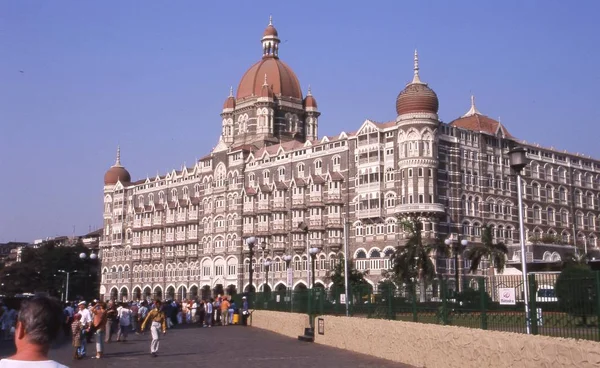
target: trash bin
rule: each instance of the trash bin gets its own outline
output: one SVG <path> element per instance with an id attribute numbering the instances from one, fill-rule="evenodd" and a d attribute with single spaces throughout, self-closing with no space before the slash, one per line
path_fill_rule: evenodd
<path id="1" fill-rule="evenodd" d="M 234 325 L 238 325 L 240 322 L 240 317 L 239 313 L 234 313 L 233 316 L 233 323 Z"/>

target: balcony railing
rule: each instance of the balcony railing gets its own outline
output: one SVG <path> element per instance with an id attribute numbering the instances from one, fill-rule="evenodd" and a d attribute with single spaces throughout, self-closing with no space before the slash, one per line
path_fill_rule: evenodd
<path id="1" fill-rule="evenodd" d="M 268 202 L 259 202 L 258 205 L 258 210 L 261 211 L 268 211 L 270 208 L 270 206 Z"/>
<path id="2" fill-rule="evenodd" d="M 188 231 L 188 236 L 187 238 L 191 240 L 194 240 L 198 238 L 197 233 L 196 231 L 190 231 L 189 233 Z"/>
<path id="3" fill-rule="evenodd" d="M 342 224 L 342 219 L 340 218 L 328 218 L 327 221 L 327 225 L 330 226 L 341 226 Z"/>
<path id="4" fill-rule="evenodd" d="M 161 253 L 152 253 L 152 259 L 156 260 L 156 259 L 160 260 L 161 258 Z"/>
<path id="5" fill-rule="evenodd" d="M 142 238 L 142 244 L 147 245 L 148 243 L 149 245 L 151 241 L 151 237 L 149 236 L 145 236 L 143 237 Z"/>
<path id="6" fill-rule="evenodd" d="M 149 253 L 143 253 L 142 255 L 142 259 L 147 260 L 147 259 L 151 259 L 151 254 Z"/>
<path id="7" fill-rule="evenodd" d="M 169 224 L 173 224 L 175 221 L 175 216 L 174 214 L 172 215 L 167 215 L 166 218 L 166 223 Z"/>
<path id="8" fill-rule="evenodd" d="M 181 251 L 177 250 L 179 251 L 176 251 L 176 253 L 177 257 L 182 258 L 186 256 L 186 252 L 185 250 Z"/>
<path id="9" fill-rule="evenodd" d="M 186 240 L 186 236 L 185 232 L 177 232 L 176 235 L 176 240 L 179 241 L 184 241 Z"/>
<path id="10" fill-rule="evenodd" d="M 323 220 L 319 218 L 320 219 L 310 219 L 309 222 L 309 229 L 314 227 L 315 228 L 323 227 Z"/>
<path id="11" fill-rule="evenodd" d="M 156 244 L 160 244 L 162 240 L 162 236 L 160 235 L 153 235 L 152 238 L 152 243 Z"/>
<path id="12" fill-rule="evenodd" d="M 184 211 L 183 213 L 177 213 L 176 216 L 176 221 L 179 222 L 185 222 L 186 220 L 187 215 Z"/>
<path id="13" fill-rule="evenodd" d="M 188 219 L 191 220 L 198 220 L 198 212 L 196 211 L 190 211 L 188 215 Z"/>
<path id="14" fill-rule="evenodd" d="M 272 226 L 272 230 L 275 231 L 280 231 L 285 230 L 285 223 L 283 222 L 273 222 Z"/>
<path id="15" fill-rule="evenodd" d="M 274 201 L 273 204 L 273 208 L 276 209 L 281 209 L 285 208 L 285 202 L 283 201 Z"/>
<path id="16" fill-rule="evenodd" d="M 304 205 L 305 202 L 304 197 L 293 197 L 292 200 L 292 204 L 295 205 Z"/>
<path id="17" fill-rule="evenodd" d="M 147 227 L 151 226 L 152 224 L 152 219 L 150 218 L 144 218 L 142 221 L 142 226 Z"/>
<path id="18" fill-rule="evenodd" d="M 174 258 L 175 253 L 173 252 L 166 252 L 165 255 L 167 259 L 171 259 Z"/>
<path id="19" fill-rule="evenodd" d="M 167 233 L 165 239 L 167 242 L 172 241 L 174 241 L 174 235 L 176 234 L 172 233 Z"/>
<path id="20" fill-rule="evenodd" d="M 142 219 L 134 219 L 133 226 L 134 228 L 141 227 L 142 225 Z"/>
<path id="21" fill-rule="evenodd" d="M 134 239 L 133 237 L 133 242 L 132 242 L 134 246 L 139 245 L 137 246 L 141 245 L 141 238 L 139 237 L 135 237 Z"/>
<path id="22" fill-rule="evenodd" d="M 310 247 L 314 247 L 321 248 L 323 245 L 323 240 L 321 239 L 309 239 L 309 245 Z"/>
<path id="23" fill-rule="evenodd" d="M 368 209 L 359 209 L 357 212 L 357 217 L 360 218 L 370 218 L 381 217 L 381 208 L 372 208 Z"/>
<path id="24" fill-rule="evenodd" d="M 198 255 L 198 250 L 194 249 L 195 250 L 188 250 L 187 252 L 188 256 L 193 257 L 197 257 Z"/>
<path id="25" fill-rule="evenodd" d="M 162 218 L 163 217 L 159 215 L 155 215 L 152 220 L 152 224 L 155 226 L 162 226 L 164 223 Z"/>
<path id="26" fill-rule="evenodd" d="M 132 257 L 133 260 L 140 260 L 141 258 L 140 254 L 133 254 Z"/>

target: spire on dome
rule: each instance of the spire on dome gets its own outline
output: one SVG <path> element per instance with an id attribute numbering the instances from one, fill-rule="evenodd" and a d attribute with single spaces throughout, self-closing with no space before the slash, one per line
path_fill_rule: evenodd
<path id="1" fill-rule="evenodd" d="M 461 117 L 466 117 L 474 115 L 482 115 L 476 107 L 475 104 L 475 99 L 474 95 L 471 95 L 471 106 L 468 112 Z"/>
<path id="2" fill-rule="evenodd" d="M 267 79 L 267 74 L 265 73 L 264 75 L 264 79 L 263 86 L 268 86 Z"/>
<path id="3" fill-rule="evenodd" d="M 308 87 L 307 96 L 312 96 L 311 86 L 309 84 Z"/>
<path id="4" fill-rule="evenodd" d="M 422 83 L 419 77 L 419 68 L 418 53 L 416 49 L 415 48 L 414 55 L 414 74 L 412 83 L 414 84 L 418 84 Z"/>
<path id="5" fill-rule="evenodd" d="M 230 86 L 229 95 L 228 97 L 233 97 L 233 88 L 234 87 Z"/>
<path id="6" fill-rule="evenodd" d="M 263 58 L 270 57 L 278 58 L 278 51 L 280 40 L 278 37 L 278 33 L 272 23 L 272 15 L 269 18 L 269 23 L 263 34 L 262 41 L 263 54 Z"/>
<path id="7" fill-rule="evenodd" d="M 117 148 L 116 161 L 114 167 L 121 167 L 121 159 L 120 146 L 119 144 Z"/>

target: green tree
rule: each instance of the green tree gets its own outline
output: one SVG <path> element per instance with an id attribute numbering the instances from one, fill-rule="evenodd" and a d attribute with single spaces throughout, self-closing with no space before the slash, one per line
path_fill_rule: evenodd
<path id="1" fill-rule="evenodd" d="M 583 325 L 587 325 L 587 317 L 596 313 L 598 302 L 598 298 L 595 274 L 587 265 L 571 264 L 567 264 L 557 279 L 555 286 L 555 291 L 558 301 L 559 308 L 563 311 L 573 316 L 581 318 Z"/>
<path id="2" fill-rule="evenodd" d="M 349 266 L 348 281 L 350 292 L 354 295 L 360 295 L 362 291 L 369 287 L 370 285 L 365 278 L 369 271 L 362 272 L 356 269 L 352 260 L 348 261 Z M 329 273 L 328 279 L 332 284 L 330 289 L 335 294 L 337 294 L 345 292 L 345 280 L 344 276 L 345 266 L 344 258 L 342 255 L 336 265 Z"/>
<path id="3" fill-rule="evenodd" d="M 421 290 L 420 297 L 421 301 L 425 301 L 425 292 L 427 283 L 435 278 L 435 267 L 430 255 L 437 250 L 445 250 L 445 245 L 438 241 L 428 244 L 424 243 L 422 237 L 422 223 L 417 218 L 402 222 L 405 231 L 408 232 L 408 238 L 405 244 L 397 246 L 391 257 L 392 268 L 391 271 L 393 275 L 392 278 L 397 284 L 407 284 L 413 287 L 418 280 Z"/>
<path id="4" fill-rule="evenodd" d="M 500 242 L 494 243 L 493 240 L 492 228 L 489 224 L 483 226 L 482 233 L 482 244 L 477 244 L 467 250 L 466 257 L 471 261 L 470 272 L 473 273 L 478 269 L 482 259 L 487 259 L 491 260 L 491 267 L 495 267 L 498 273 L 500 273 L 504 270 L 506 263 L 506 256 L 508 253 L 508 248 L 504 243 Z"/>

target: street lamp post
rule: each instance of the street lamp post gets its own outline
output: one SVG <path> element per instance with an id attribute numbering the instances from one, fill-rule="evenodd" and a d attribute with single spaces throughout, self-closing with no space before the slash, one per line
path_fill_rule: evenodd
<path id="1" fill-rule="evenodd" d="M 286 284 L 288 289 L 291 289 L 291 281 L 289 276 L 291 260 L 292 260 L 292 256 L 290 255 L 285 255 L 282 257 L 285 262 L 286 266 L 286 271 L 288 275 L 287 274 Z"/>
<path id="2" fill-rule="evenodd" d="M 309 228 L 307 224 L 305 222 L 301 222 L 298 224 L 298 228 L 304 232 L 305 236 L 305 242 L 307 254 L 309 253 L 309 249 L 308 232 Z M 310 288 L 310 282 L 311 278 L 309 272 L 307 272 L 307 287 Z"/>
<path id="3" fill-rule="evenodd" d="M 463 239 L 459 242 L 453 242 L 451 238 L 447 238 L 444 242 L 447 246 L 452 247 L 454 255 L 455 267 L 455 273 L 456 293 L 460 292 L 460 283 L 459 279 L 460 275 L 459 272 L 460 270 L 459 265 L 459 261 L 458 257 L 461 250 L 465 248 L 468 244 L 468 241 L 465 239 Z"/>
<path id="4" fill-rule="evenodd" d="M 312 277 L 311 284 L 310 288 L 313 289 L 315 284 L 315 263 L 316 255 L 319 251 L 319 248 L 314 247 L 310 247 L 312 248 L 309 248 L 309 253 L 311 260 L 311 271 Z"/>
<path id="5" fill-rule="evenodd" d="M 249 293 L 253 292 L 252 291 L 253 285 L 252 286 L 253 280 L 253 266 L 252 264 L 254 252 L 254 247 L 256 243 L 256 238 L 254 237 L 249 237 L 246 241 L 247 244 L 249 249 Z M 250 305 L 250 299 L 252 298 L 248 298 L 248 302 Z"/>
<path id="6" fill-rule="evenodd" d="M 71 273 L 75 273 L 79 272 L 77 270 L 73 271 L 58 270 L 58 272 L 67 274 L 66 275 L 66 279 L 65 296 L 64 300 L 66 303 L 69 299 L 69 289 L 70 275 Z"/>
<path id="7" fill-rule="evenodd" d="M 517 189 L 519 212 L 519 222 L 520 244 L 521 253 L 522 271 L 525 309 L 526 319 L 526 326 L 527 334 L 531 334 L 531 323 L 529 309 L 529 289 L 527 277 L 527 262 L 525 244 L 525 236 L 523 214 L 522 191 L 521 172 L 528 162 L 526 155 L 527 150 L 522 147 L 514 147 L 509 153 L 510 165 L 517 175 Z"/>
<path id="8" fill-rule="evenodd" d="M 263 287 L 263 293 L 266 293 L 266 287 L 268 287 L 268 276 L 269 268 L 271 264 L 271 262 L 267 260 L 267 261 L 264 262 L 265 272 L 265 283 Z"/>

